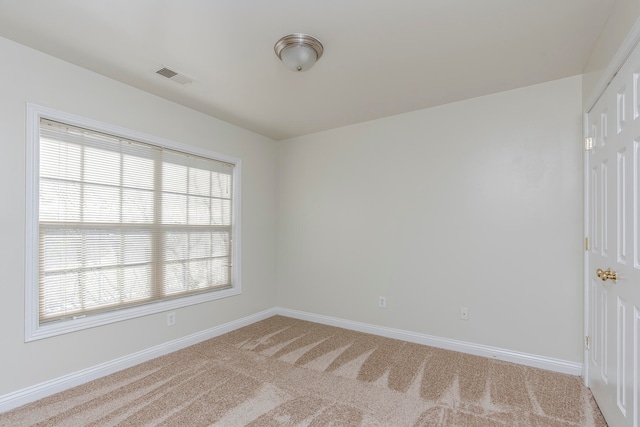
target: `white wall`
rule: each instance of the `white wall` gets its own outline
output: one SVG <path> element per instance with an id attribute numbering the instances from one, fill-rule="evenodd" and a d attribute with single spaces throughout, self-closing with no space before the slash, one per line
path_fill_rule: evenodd
<path id="1" fill-rule="evenodd" d="M 0 210 L 0 272 L 0 396 L 49 380 L 234 320 L 275 306 L 275 172 L 276 150 L 274 141 L 209 117 L 1 38 L 0 52 L 3 59 L 0 69 L 0 199 L 2 203 Z M 25 344 L 24 337 L 25 149 L 25 102 L 31 102 L 115 125 L 241 158 L 243 163 L 243 213 L 242 217 L 243 281 L 243 295 L 177 310 L 177 325 L 167 328 L 164 313 Z M 184 90 L 198 90 L 196 84 Z"/>
<path id="2" fill-rule="evenodd" d="M 569 78 L 283 141 L 279 147 L 277 220 L 278 224 L 278 301 L 282 307 L 582 363 L 582 265 L 581 76 Z M 459 306 L 469 307 L 470 321 L 459 320 Z M 378 295 L 387 297 L 388 309 L 377 309 Z"/>

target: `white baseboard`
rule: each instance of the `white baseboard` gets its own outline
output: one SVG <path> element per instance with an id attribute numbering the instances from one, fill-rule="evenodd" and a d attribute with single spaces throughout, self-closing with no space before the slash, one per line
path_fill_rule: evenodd
<path id="1" fill-rule="evenodd" d="M 264 311 L 199 332 L 165 343 L 119 358 L 48 381 L 7 394 L 0 397 L 0 413 L 4 412 L 64 390 L 71 388 L 144 362 L 198 343 L 265 319 L 278 313 L 275 309 L 269 309 Z"/>
<path id="2" fill-rule="evenodd" d="M 284 316 L 372 334 L 435 347 L 514 363 L 577 376 L 582 376 L 583 365 L 579 363 L 541 356 L 518 352 L 500 348 L 443 338 L 407 331 L 336 318 L 283 308 L 275 308 L 276 313 Z"/>
<path id="3" fill-rule="evenodd" d="M 277 314 L 284 316 L 343 328 L 406 341 L 515 363 L 562 373 L 579 376 L 582 372 L 582 364 L 476 344 L 358 322 L 289 309 L 276 307 L 193 334 L 82 370 L 11 393 L 0 396 L 0 413 L 7 411 L 53 394 L 136 365 L 152 359 L 184 348 L 265 319 Z"/>

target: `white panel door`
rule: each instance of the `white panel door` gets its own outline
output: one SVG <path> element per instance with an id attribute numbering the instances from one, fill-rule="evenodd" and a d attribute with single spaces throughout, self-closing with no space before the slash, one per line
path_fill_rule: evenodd
<path id="1" fill-rule="evenodd" d="M 589 244 L 587 261 L 588 277 L 588 327 L 590 338 L 590 349 L 588 353 L 588 383 L 609 425 L 623 427 L 629 426 L 640 427 L 640 374 L 639 370 L 640 348 L 640 49 L 636 48 L 625 64 L 588 115 L 587 128 L 594 145 L 586 156 L 587 215 Z"/>

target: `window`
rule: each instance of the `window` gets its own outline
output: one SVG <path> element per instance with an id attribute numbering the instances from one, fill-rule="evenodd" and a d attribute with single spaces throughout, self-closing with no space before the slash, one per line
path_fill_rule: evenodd
<path id="1" fill-rule="evenodd" d="M 29 105 L 28 178 L 27 278 L 27 340 L 54 335 L 236 294 L 240 292 L 238 236 L 239 161 L 234 159 L 76 117 Z"/>

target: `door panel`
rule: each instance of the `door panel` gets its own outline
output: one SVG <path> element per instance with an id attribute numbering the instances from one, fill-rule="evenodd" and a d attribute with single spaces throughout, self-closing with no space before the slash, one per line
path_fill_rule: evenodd
<path id="1" fill-rule="evenodd" d="M 591 344 L 588 356 L 588 383 L 608 423 L 613 426 L 640 426 L 640 361 L 640 205 L 640 51 L 636 48 L 587 117 L 589 133 L 595 144 L 586 157 L 586 179 L 588 203 L 587 207 L 589 240 L 587 289 L 589 301 L 588 326 Z M 598 269 L 617 273 L 615 280 L 605 274 L 604 279 L 596 274 Z"/>

